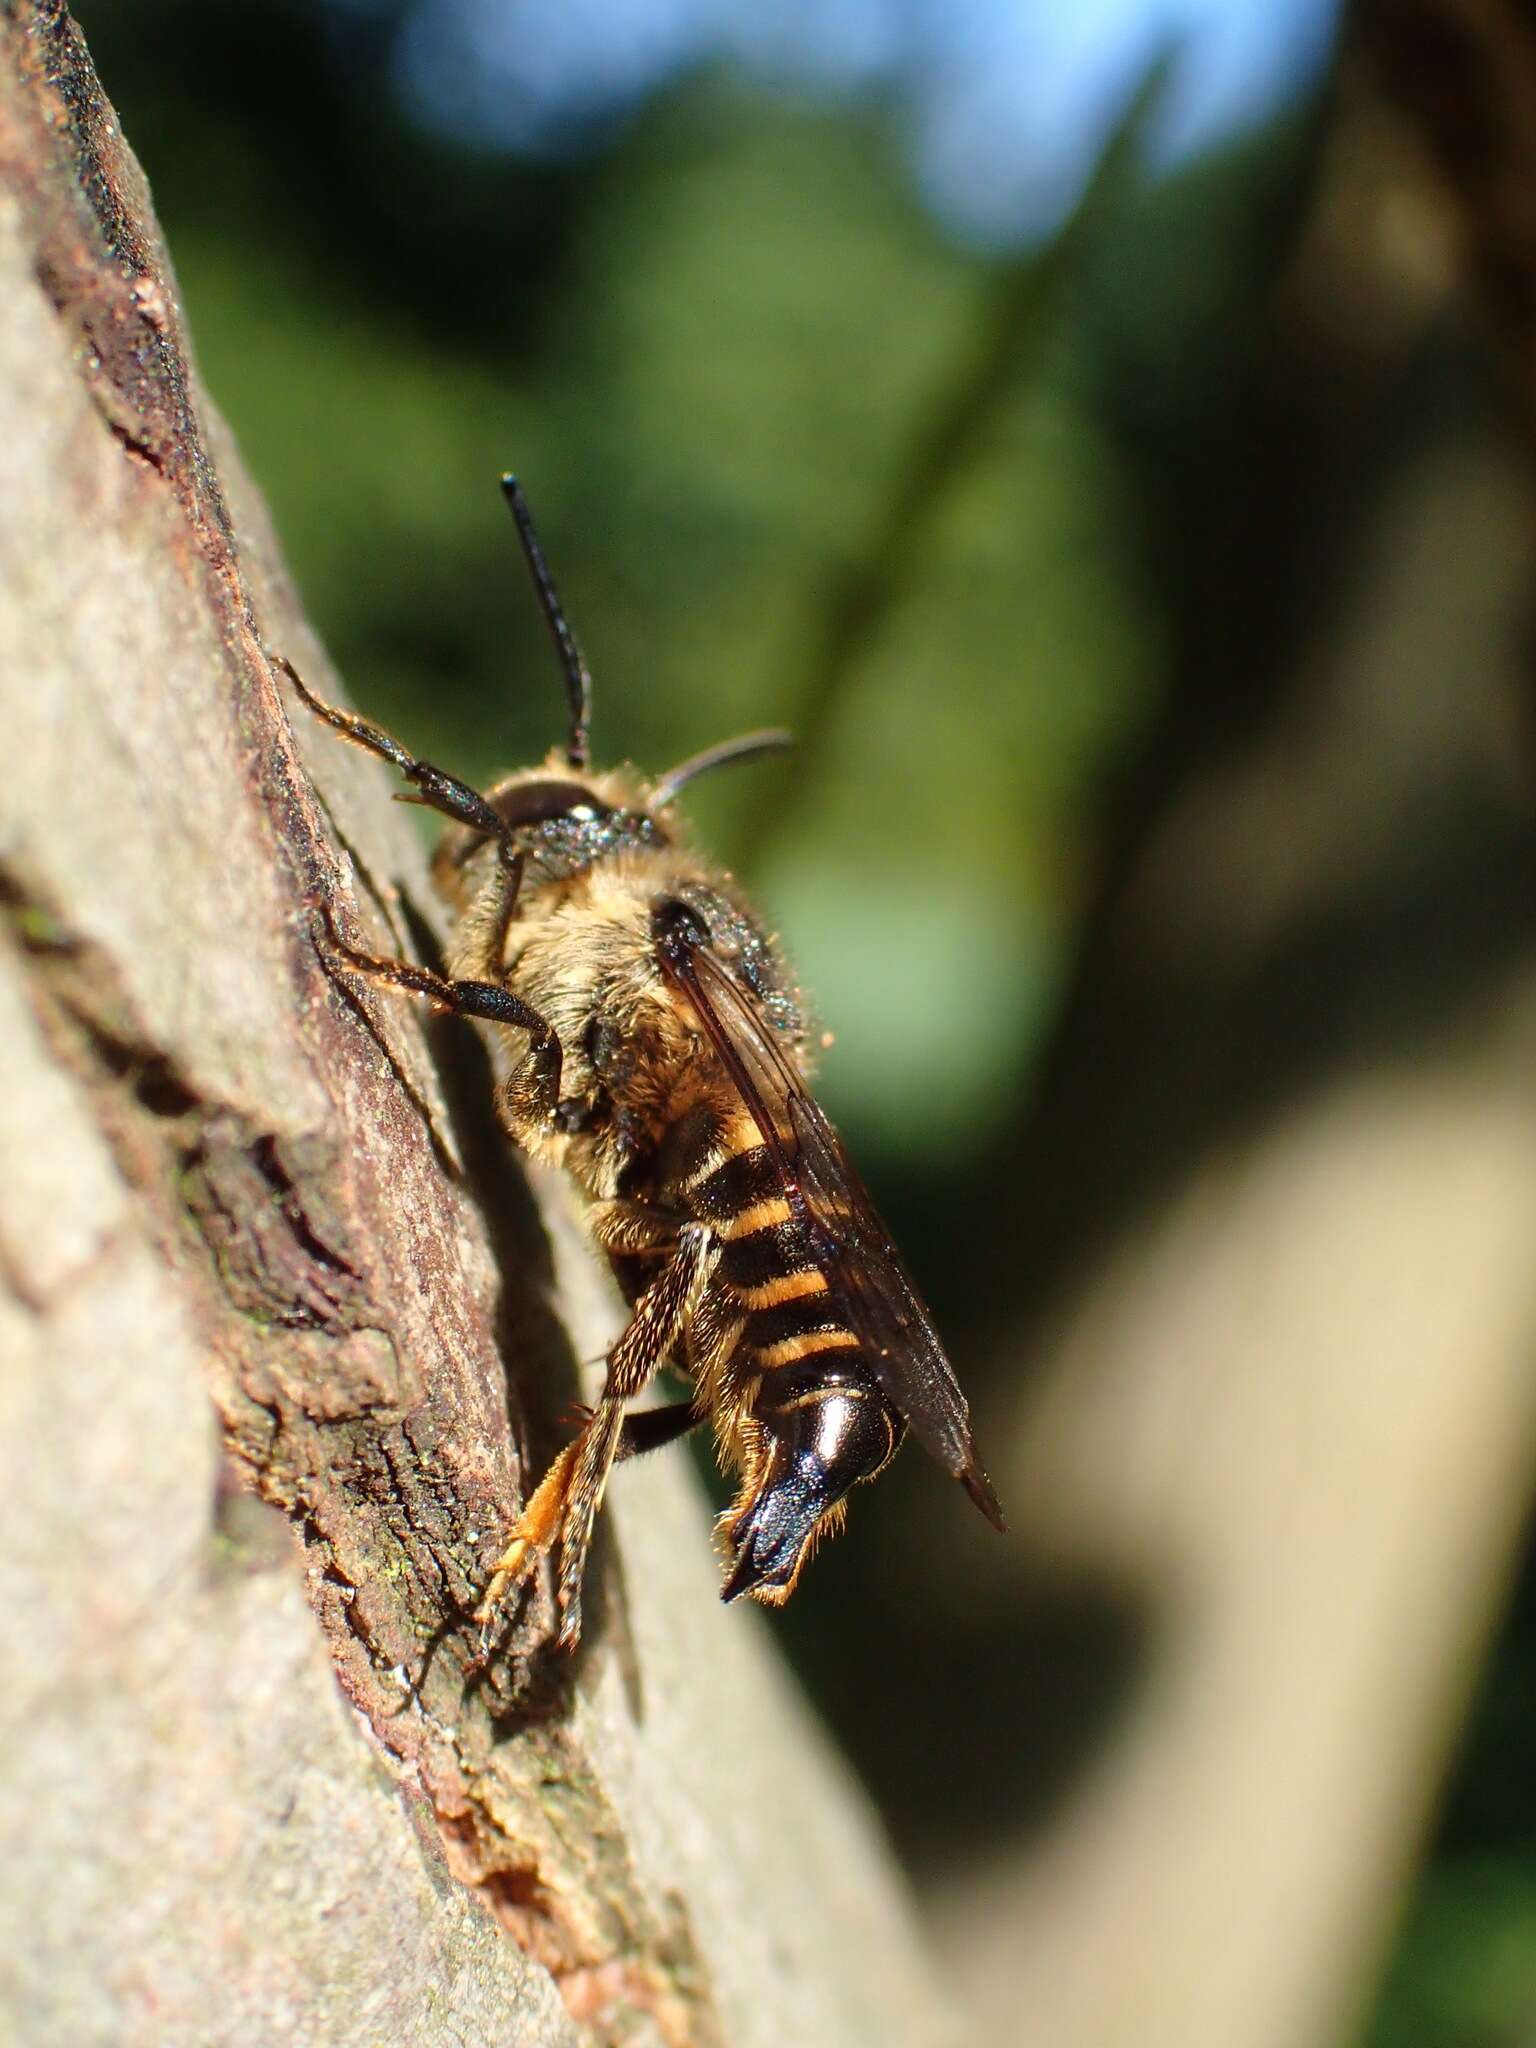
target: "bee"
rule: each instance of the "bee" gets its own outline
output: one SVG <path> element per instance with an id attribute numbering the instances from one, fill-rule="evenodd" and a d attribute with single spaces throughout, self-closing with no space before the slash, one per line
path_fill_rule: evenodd
<path id="1" fill-rule="evenodd" d="M 484 794 L 411 753 L 379 725 L 317 699 L 288 662 L 278 659 L 308 711 L 399 770 L 414 800 L 451 819 L 433 860 L 434 881 L 455 916 L 443 972 L 354 950 L 327 927 L 341 965 L 494 1029 L 506 1046 L 497 1110 L 509 1136 L 529 1154 L 564 1169 L 581 1193 L 591 1233 L 627 1286 L 630 1319 L 608 1355 L 603 1393 L 529 1498 L 494 1571 L 478 1617 L 488 1629 L 503 1595 L 545 1555 L 555 1557 L 559 1644 L 579 1641 L 583 1576 L 597 1514 L 614 1464 L 709 1423 L 739 1487 L 719 1526 L 729 1560 L 721 1597 L 784 1603 L 819 1541 L 840 1527 L 851 1489 L 885 1470 L 909 1429 L 999 1531 L 1006 1525 L 975 1448 L 969 1412 L 929 1316 L 870 1198 L 808 1086 L 810 1035 L 802 999 L 772 939 L 734 885 L 690 848 L 674 805 L 695 777 L 789 743 L 782 732 L 751 733 L 705 751 L 649 782 L 629 766 L 599 773 L 590 766 L 591 677 L 560 605 L 523 493 L 511 475 L 501 480 L 540 607 L 563 671 L 568 705 L 567 741 L 540 766 L 507 776 Z M 665 1361 L 692 1382 L 692 1398 L 638 1412 L 629 1407 Z"/>

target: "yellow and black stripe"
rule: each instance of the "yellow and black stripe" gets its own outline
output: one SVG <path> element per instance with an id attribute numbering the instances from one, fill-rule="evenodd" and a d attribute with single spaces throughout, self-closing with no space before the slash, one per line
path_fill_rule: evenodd
<path id="1" fill-rule="evenodd" d="M 774 1158 L 751 1125 L 728 1135 L 740 1141 L 724 1160 L 708 1169 L 687 1190 L 693 1215 L 710 1228 L 722 1245 L 719 1271 L 746 1317 L 744 1341 L 761 1369 L 772 1370 L 823 1352 L 858 1349 L 858 1340 L 848 1326 L 808 1228 L 794 1213 Z"/>

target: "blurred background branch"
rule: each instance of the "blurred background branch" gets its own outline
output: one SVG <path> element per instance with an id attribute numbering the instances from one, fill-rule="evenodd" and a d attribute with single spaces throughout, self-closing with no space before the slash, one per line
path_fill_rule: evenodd
<path id="1" fill-rule="evenodd" d="M 1038 374 L 1061 321 L 1065 294 L 1138 175 L 1147 136 L 1166 94 L 1172 63 L 1166 55 L 1153 63 L 1128 104 L 1070 215 L 1040 246 L 982 271 L 970 341 L 944 369 L 944 382 L 923 401 L 912 446 L 877 514 L 878 524 L 863 552 L 850 558 L 824 603 L 822 630 L 813 636 L 810 668 L 785 712 L 803 757 L 815 762 L 827 754 L 842 690 L 852 685 L 860 661 L 921 576 L 923 548 L 943 516 L 947 493 L 985 449 L 1003 408 L 1033 370 Z M 762 858 L 765 846 L 797 829 L 792 789 L 781 788 L 772 802 L 759 801 L 747 815 L 747 836 L 737 833 L 740 856 L 750 863 Z M 963 629 L 954 653 L 963 664 L 967 649 Z"/>

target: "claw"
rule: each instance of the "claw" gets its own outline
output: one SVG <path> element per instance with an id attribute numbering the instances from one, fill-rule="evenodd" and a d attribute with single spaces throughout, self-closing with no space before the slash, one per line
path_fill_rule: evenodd
<path id="1" fill-rule="evenodd" d="M 533 1545 L 524 1538 L 516 1537 L 496 1564 L 482 1600 L 475 1612 L 475 1619 L 481 1623 L 483 1629 L 489 1627 L 495 1611 L 509 1587 L 517 1581 L 537 1554 Z"/>
<path id="2" fill-rule="evenodd" d="M 576 1440 L 561 1453 L 539 1484 L 514 1527 L 506 1547 L 494 1568 L 485 1594 L 476 1611 L 475 1618 L 488 1628 L 496 1609 L 508 1589 L 531 1571 L 540 1556 L 552 1547 L 560 1533 L 566 1505 L 566 1494 L 581 1439 Z"/>

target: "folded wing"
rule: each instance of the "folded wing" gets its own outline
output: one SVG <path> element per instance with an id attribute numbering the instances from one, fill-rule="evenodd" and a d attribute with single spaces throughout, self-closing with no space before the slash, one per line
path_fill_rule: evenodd
<path id="1" fill-rule="evenodd" d="M 1005 1527 L 1001 1508 L 977 1457 L 968 1408 L 925 1307 L 840 1138 L 779 1042 L 756 997 L 708 945 L 659 950 L 662 971 L 687 1001 L 739 1092 L 774 1162 L 790 1207 L 810 1237 L 829 1289 L 834 1291 L 883 1391 L 931 1456 L 963 1485 L 983 1514 L 999 1531 Z"/>

